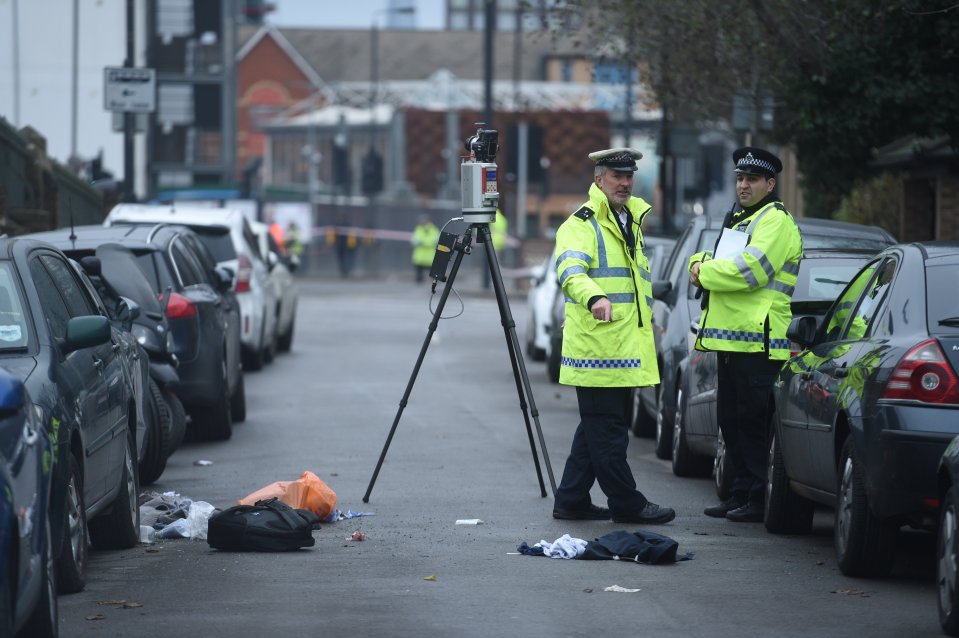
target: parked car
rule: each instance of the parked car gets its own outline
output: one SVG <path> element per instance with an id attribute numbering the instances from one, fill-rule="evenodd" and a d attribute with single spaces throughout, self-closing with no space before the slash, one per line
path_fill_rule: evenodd
<path id="1" fill-rule="evenodd" d="M 70 257 L 81 261 L 92 256 L 99 256 L 106 278 L 146 303 L 145 294 L 137 292 L 133 281 L 120 282 L 124 270 L 142 274 L 153 295 L 161 298 L 162 308 L 151 307 L 135 329 L 143 343 L 149 343 L 152 334 L 165 325 L 172 336 L 172 351 L 178 363 L 173 399 L 166 397 L 170 409 L 176 409 L 175 399 L 181 401 L 191 419 L 191 426 L 199 437 L 217 440 L 230 439 L 233 422 L 245 420 L 246 404 L 240 345 L 240 317 L 234 297 L 228 293 L 231 283 L 229 275 L 211 270 L 208 256 L 203 258 L 198 240 L 187 227 L 164 224 L 85 226 L 31 235 L 55 245 Z M 130 252 L 134 259 L 124 258 Z"/>
<path id="2" fill-rule="evenodd" d="M 657 387 L 644 388 L 638 393 L 639 401 L 635 411 L 634 431 L 637 435 L 654 434 L 656 439 L 656 453 L 659 458 L 670 459 L 672 451 L 673 418 L 675 414 L 680 364 L 691 351 L 689 335 L 690 323 L 701 313 L 701 300 L 695 297 L 697 289 L 688 282 L 688 258 L 698 252 L 713 249 L 722 227 L 722 218 L 714 216 L 700 216 L 692 219 L 678 240 L 663 271 L 663 281 L 654 283 L 654 323 L 660 340 L 657 344 L 657 356 L 660 368 L 661 384 Z M 802 235 L 804 249 L 825 249 L 870 250 L 876 252 L 894 243 L 895 239 L 886 231 L 880 228 L 820 219 L 800 218 L 796 220 Z"/>
<path id="3" fill-rule="evenodd" d="M 785 364 L 774 386 L 770 406 L 769 463 L 765 519 L 767 530 L 778 533 L 801 533 L 810 530 L 814 502 L 835 508 L 834 543 L 839 569 L 848 576 L 885 575 L 893 565 L 898 529 L 903 525 L 933 529 L 939 495 L 936 467 L 947 445 L 959 431 L 959 296 L 955 277 L 959 267 L 959 242 L 929 242 L 894 246 L 883 251 L 859 272 L 821 320 L 813 316 L 795 317 L 787 335 L 806 349 Z"/>
<path id="4" fill-rule="evenodd" d="M 277 349 L 276 300 L 264 257 L 259 253 L 258 242 L 244 215 L 237 209 L 181 205 L 156 205 L 120 204 L 112 208 L 103 225 L 168 223 L 187 226 L 199 236 L 219 265 L 228 268 L 234 275 L 233 289 L 240 306 L 241 334 L 244 368 L 258 371 L 267 362 L 271 361 Z"/>
<path id="5" fill-rule="evenodd" d="M 936 568 L 937 604 L 940 623 L 944 632 L 951 636 L 959 636 L 959 434 L 952 439 L 943 454 L 938 467 L 938 502 L 939 506 Z"/>
<path id="6" fill-rule="evenodd" d="M 693 351 L 698 314 L 690 325 L 690 353 L 680 364 L 677 382 L 676 412 L 672 421 L 671 452 L 672 470 L 678 476 L 707 476 L 715 470 L 717 492 L 722 500 L 728 497 L 733 477 L 726 470 L 725 445 L 721 443 L 717 414 L 718 360 L 716 352 Z M 831 249 L 810 249 L 805 251 L 801 261 L 791 305 L 793 316 L 807 315 L 822 317 L 859 269 L 875 255 L 875 251 L 847 251 Z M 801 348 L 793 344 L 796 351 Z"/>
<path id="7" fill-rule="evenodd" d="M 41 638 L 52 638 L 58 635 L 58 610 L 50 515 L 51 471 L 49 460 L 52 448 L 48 434 L 41 423 L 21 379 L 0 368 L 0 637 L 19 635 Z"/>
<path id="8" fill-rule="evenodd" d="M 276 328 L 277 338 L 276 349 L 280 352 L 289 352 L 292 344 L 298 295 L 297 285 L 293 274 L 299 264 L 299 259 L 294 255 L 288 255 L 285 247 L 278 244 L 268 225 L 260 222 L 249 222 L 257 239 L 259 252 L 265 257 L 269 271 L 269 278 L 273 285 L 276 302 Z"/>
<path id="9" fill-rule="evenodd" d="M 137 543 L 139 536 L 137 420 L 139 398 L 130 383 L 124 360 L 131 355 L 122 351 L 126 342 L 102 312 L 90 289 L 62 252 L 51 245 L 28 237 L 0 238 L 0 358 L 0 365 L 21 377 L 53 445 L 51 524 L 58 585 L 60 592 L 81 591 L 86 581 L 87 533 L 96 548 L 130 548 Z"/>
<path id="10" fill-rule="evenodd" d="M 527 296 L 526 353 L 533 361 L 541 361 L 545 360 L 550 337 L 550 327 L 552 307 L 558 285 L 552 253 L 544 259 L 542 263 L 534 267 L 530 279 L 530 289 Z"/>
<path id="11" fill-rule="evenodd" d="M 549 332 L 549 337 L 546 355 L 548 375 L 552 383 L 558 383 L 559 379 L 562 351 L 562 330 L 565 319 L 565 308 L 566 298 L 562 291 L 557 284 L 554 288 L 548 328 Z M 665 259 L 672 249 L 676 239 L 652 235 L 644 236 L 643 252 L 649 263 L 651 280 L 655 281 L 662 270 Z M 630 422 L 634 422 L 638 388 L 633 398 L 634 414 L 630 416 Z M 554 280 L 556 279 L 555 263 L 551 262 L 549 267 Z M 658 335 L 654 332 L 654 338 L 658 339 Z"/>

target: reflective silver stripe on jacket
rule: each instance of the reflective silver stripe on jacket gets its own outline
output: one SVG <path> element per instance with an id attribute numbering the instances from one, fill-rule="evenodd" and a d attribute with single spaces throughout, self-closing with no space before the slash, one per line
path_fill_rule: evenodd
<path id="1" fill-rule="evenodd" d="M 612 303 L 634 303 L 635 299 L 635 295 L 632 293 L 608 293 L 610 294 L 603 295 Z M 566 303 L 576 304 L 577 302 L 564 294 L 564 299 Z"/>
<path id="2" fill-rule="evenodd" d="M 561 365 L 566 367 L 577 368 L 599 369 L 608 368 L 641 368 L 641 362 L 639 358 L 616 359 L 589 359 L 568 357 L 564 356 L 561 360 Z"/>
<path id="3" fill-rule="evenodd" d="M 798 276 L 799 272 L 799 262 L 787 262 L 782 266 L 782 271 L 793 275 Z"/>
<path id="4" fill-rule="evenodd" d="M 795 290 L 795 286 L 789 285 L 778 281 L 772 280 L 766 286 L 766 288 L 774 291 L 781 292 L 785 294 L 791 298 Z"/>

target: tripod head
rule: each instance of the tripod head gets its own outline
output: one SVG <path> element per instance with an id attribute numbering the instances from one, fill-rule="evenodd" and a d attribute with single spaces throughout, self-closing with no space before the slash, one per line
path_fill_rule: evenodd
<path id="1" fill-rule="evenodd" d="M 476 134 L 465 141 L 465 146 L 470 155 L 462 157 L 461 172 L 461 186 L 463 221 L 470 224 L 488 224 L 495 222 L 495 215 L 498 204 L 497 169 L 495 158 L 498 147 L 498 131 L 491 129 L 482 129 L 483 123 L 477 123 L 478 127 Z"/>

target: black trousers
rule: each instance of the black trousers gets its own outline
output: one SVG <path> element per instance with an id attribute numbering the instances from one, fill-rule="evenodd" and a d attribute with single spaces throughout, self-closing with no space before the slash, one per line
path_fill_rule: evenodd
<path id="1" fill-rule="evenodd" d="M 627 448 L 629 441 L 627 418 L 631 397 L 630 388 L 600 388 L 576 387 L 581 421 L 576 430 L 561 482 L 555 497 L 554 506 L 558 509 L 574 510 L 587 508 L 590 504 L 590 488 L 597 481 L 608 500 L 608 506 L 613 513 L 627 514 L 637 512 L 646 506 L 647 499 L 636 487 L 635 481 L 627 461 Z"/>
<path id="2" fill-rule="evenodd" d="M 767 456 L 767 410 L 769 394 L 776 377 L 784 362 L 768 359 L 765 353 L 750 353 L 718 352 L 718 383 L 717 410 L 719 425 L 725 441 L 727 470 L 733 476 L 732 495 L 738 500 L 748 500 L 759 505 L 764 502 Z"/>

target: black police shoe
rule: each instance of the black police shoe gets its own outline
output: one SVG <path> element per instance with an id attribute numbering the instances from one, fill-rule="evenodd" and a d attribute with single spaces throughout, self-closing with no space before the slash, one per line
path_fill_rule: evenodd
<path id="1" fill-rule="evenodd" d="M 715 505 L 705 508 L 703 513 L 707 516 L 718 518 L 725 518 L 728 512 L 739 508 L 746 504 L 746 499 L 740 498 L 733 496 Z"/>
<path id="2" fill-rule="evenodd" d="M 667 523 L 675 518 L 675 512 L 672 508 L 664 507 L 648 501 L 644 508 L 638 512 L 626 513 L 622 514 L 616 513 L 612 515 L 613 522 L 618 523 L 661 524 Z"/>
<path id="3" fill-rule="evenodd" d="M 571 510 L 558 508 L 554 508 L 553 513 L 553 518 L 565 520 L 607 520 L 611 517 L 608 509 L 596 505 L 590 504 L 588 508 Z"/>
<path id="4" fill-rule="evenodd" d="M 731 510 L 726 515 L 727 520 L 735 522 L 762 522 L 764 519 L 764 504 L 748 503 L 738 508 Z"/>

